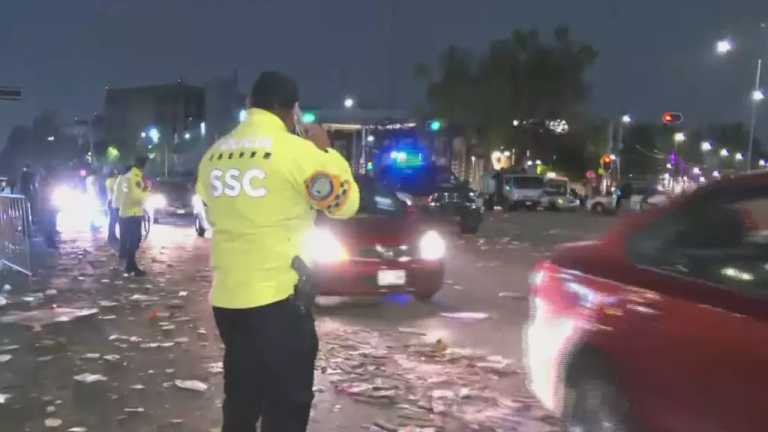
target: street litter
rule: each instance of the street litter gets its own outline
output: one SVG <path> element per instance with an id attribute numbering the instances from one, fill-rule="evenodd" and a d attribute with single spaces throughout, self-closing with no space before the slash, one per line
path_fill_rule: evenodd
<path id="1" fill-rule="evenodd" d="M 4 284 L 2 288 L 3 293 L 4 292 L 7 292 L 12 290 L 12 286 L 9 284 Z"/>
<path id="2" fill-rule="evenodd" d="M 0 346 L 0 352 L 4 352 L 11 351 L 18 349 L 20 347 L 17 345 L 3 345 L 5 346 Z"/>
<path id="3" fill-rule="evenodd" d="M 53 428 L 61 426 L 61 424 L 64 422 L 60 419 L 56 418 L 46 418 L 44 422 L 45 426 L 48 427 Z"/>
<path id="4" fill-rule="evenodd" d="M 398 327 L 398 332 L 406 334 L 410 334 L 422 336 L 426 336 L 427 334 L 419 329 L 402 327 Z"/>
<path id="5" fill-rule="evenodd" d="M 223 362 L 217 362 L 215 363 L 211 363 L 207 365 L 207 371 L 214 374 L 218 374 L 223 372 Z"/>
<path id="6" fill-rule="evenodd" d="M 208 385 L 200 381 L 194 380 L 175 380 L 174 383 L 176 387 L 183 389 L 191 390 L 201 392 L 207 391 Z"/>
<path id="7" fill-rule="evenodd" d="M 135 294 L 130 297 L 129 296 L 129 300 L 137 302 L 153 302 L 160 301 L 158 297 L 149 296 L 141 294 Z"/>
<path id="8" fill-rule="evenodd" d="M 0 404 L 5 404 L 7 400 L 11 398 L 13 396 L 9 394 L 0 393 Z"/>
<path id="9" fill-rule="evenodd" d="M 7 354 L 0 354 L 0 363 L 4 363 L 10 360 L 14 356 Z"/>
<path id="10" fill-rule="evenodd" d="M 67 432 L 87 432 L 88 430 L 87 428 L 83 427 L 73 427 L 68 429 L 67 428 Z"/>
<path id="11" fill-rule="evenodd" d="M 188 291 L 180 291 L 178 294 L 179 297 L 186 297 L 188 295 Z"/>
<path id="12" fill-rule="evenodd" d="M 142 413 L 145 411 L 144 408 L 138 407 L 136 408 L 124 408 L 123 411 L 126 412 Z"/>
<path id="13" fill-rule="evenodd" d="M 506 292 L 501 292 L 497 295 L 500 297 L 519 298 L 526 298 L 529 296 L 528 295 L 524 293 Z"/>
<path id="14" fill-rule="evenodd" d="M 58 294 L 58 291 L 54 289 L 48 289 L 50 290 L 46 290 L 44 293 L 45 296 L 54 296 Z"/>
<path id="15" fill-rule="evenodd" d="M 145 386 L 144 386 L 140 384 L 134 384 L 136 385 L 132 385 L 129 387 L 130 389 L 139 390 L 145 389 Z"/>
<path id="16" fill-rule="evenodd" d="M 103 356 L 103 359 L 112 362 L 116 361 L 120 359 L 120 356 L 118 355 L 113 354 L 111 355 L 107 355 Z"/>
<path id="17" fill-rule="evenodd" d="M 92 359 L 96 360 L 101 358 L 101 354 L 95 353 L 88 353 L 81 356 L 82 359 Z"/>
<path id="18" fill-rule="evenodd" d="M 73 377 L 75 380 L 80 382 L 87 383 L 92 383 L 100 381 L 105 381 L 108 379 L 102 375 L 88 373 L 84 373 Z"/>
<path id="19" fill-rule="evenodd" d="M 16 323 L 32 327 L 36 331 L 41 329 L 44 326 L 52 323 L 63 322 L 68 322 L 78 318 L 94 315 L 98 313 L 98 309 L 92 308 L 81 309 L 63 308 L 51 308 L 39 309 L 26 312 L 12 312 L 0 318 L 0 323 Z"/>
<path id="20" fill-rule="evenodd" d="M 470 320 L 482 320 L 488 318 L 489 314 L 481 312 L 443 312 L 439 314 L 443 317 L 457 319 Z"/>
<path id="21" fill-rule="evenodd" d="M 98 305 L 103 308 L 114 307 L 118 305 L 118 303 L 111 301 L 100 300 L 99 302 L 98 300 Z"/>
<path id="22" fill-rule="evenodd" d="M 8 301 L 5 297 L 1 296 L 0 297 L 0 306 L 4 306 L 8 304 Z"/>
<path id="23" fill-rule="evenodd" d="M 46 409 L 46 413 L 49 414 L 56 412 L 56 410 L 55 406 L 47 406 Z"/>

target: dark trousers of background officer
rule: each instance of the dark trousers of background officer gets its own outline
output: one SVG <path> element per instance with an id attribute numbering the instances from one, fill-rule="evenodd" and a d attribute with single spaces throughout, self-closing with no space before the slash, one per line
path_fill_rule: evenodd
<path id="1" fill-rule="evenodd" d="M 303 311 L 293 300 L 288 299 L 261 307 L 246 309 L 227 309 L 214 307 L 215 320 L 225 347 L 224 364 L 225 394 L 222 432 L 255 432 L 257 422 L 261 419 L 261 432 L 306 432 L 313 396 L 314 368 L 318 347 L 318 342 L 312 313 Z"/>
<path id="2" fill-rule="evenodd" d="M 108 209 L 108 241 L 113 242 L 117 241 L 116 228 L 118 224 L 119 218 L 119 209 L 112 207 L 112 201 L 110 200 L 107 207 Z"/>
<path id="3" fill-rule="evenodd" d="M 120 233 L 120 257 L 126 260 L 125 272 L 129 273 L 139 271 L 136 261 L 136 255 L 141 241 L 142 233 L 142 217 L 119 217 Z"/>

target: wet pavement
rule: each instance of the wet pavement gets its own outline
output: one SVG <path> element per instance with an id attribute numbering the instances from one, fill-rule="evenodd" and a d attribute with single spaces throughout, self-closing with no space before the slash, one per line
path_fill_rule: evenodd
<path id="1" fill-rule="evenodd" d="M 28 286 L 13 282 L 1 294 L 8 304 L 0 307 L 0 431 L 218 431 L 221 400 L 221 347 L 207 301 L 210 279 L 207 239 L 196 238 L 188 221 L 174 221 L 173 225 L 154 226 L 139 258 L 150 275 L 141 279 L 125 277 L 117 266 L 115 254 L 100 235 L 83 232 L 64 235 L 60 253 L 37 254 L 38 270 Z M 555 243 L 593 238 L 613 225 L 614 219 L 581 214 L 520 213 L 493 213 L 478 237 L 446 233 L 450 244 L 445 288 L 429 303 L 418 302 L 405 295 L 372 300 L 321 298 L 316 310 L 321 347 L 317 368 L 316 396 L 310 431 L 392 430 L 397 431 L 559 431 L 558 422 L 536 404 L 524 389 L 521 359 L 521 330 L 527 316 L 527 275 L 535 261 L 546 257 Z"/>

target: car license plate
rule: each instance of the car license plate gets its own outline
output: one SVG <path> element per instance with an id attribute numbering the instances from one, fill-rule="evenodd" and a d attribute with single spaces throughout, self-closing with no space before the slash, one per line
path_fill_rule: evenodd
<path id="1" fill-rule="evenodd" d="M 186 214 L 186 210 L 182 209 L 177 209 L 176 212 L 176 214 Z"/>
<path id="2" fill-rule="evenodd" d="M 379 286 L 398 286 L 405 285 L 406 281 L 406 270 L 379 270 L 377 276 L 377 282 Z"/>

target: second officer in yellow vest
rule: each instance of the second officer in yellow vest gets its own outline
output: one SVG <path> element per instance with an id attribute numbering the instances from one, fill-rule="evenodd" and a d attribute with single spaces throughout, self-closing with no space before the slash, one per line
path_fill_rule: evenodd
<path id="1" fill-rule="evenodd" d="M 207 217 L 213 229 L 212 252 L 213 284 L 211 300 L 217 325 L 225 346 L 224 363 L 225 394 L 222 432 L 254 432 L 256 423 L 261 419 L 261 432 L 302 432 L 306 430 L 313 394 L 314 365 L 317 352 L 317 338 L 310 310 L 297 303 L 293 292 L 299 278 L 291 266 L 292 260 L 300 255 L 302 238 L 313 226 L 316 211 L 322 211 L 332 218 L 348 218 L 356 213 L 359 203 L 359 192 L 348 163 L 340 154 L 330 148 L 327 133 L 317 126 L 307 129 L 309 141 L 293 134 L 299 97 L 296 82 L 278 72 L 265 72 L 255 83 L 249 98 L 250 108 L 246 119 L 231 133 L 214 144 L 204 156 L 199 168 L 197 190 L 207 208 Z"/>
<path id="2" fill-rule="evenodd" d="M 148 160 L 146 156 L 138 156 L 131 170 L 118 178 L 116 186 L 114 199 L 117 203 L 119 214 L 120 242 L 120 257 L 126 259 L 125 273 L 136 276 L 144 276 L 145 272 L 139 268 L 136 262 L 136 255 L 142 239 L 142 226 L 144 215 L 144 206 L 149 194 L 149 188 L 143 177 L 143 172 Z"/>

